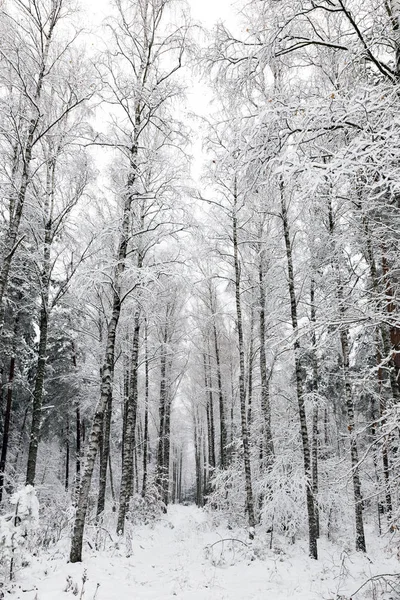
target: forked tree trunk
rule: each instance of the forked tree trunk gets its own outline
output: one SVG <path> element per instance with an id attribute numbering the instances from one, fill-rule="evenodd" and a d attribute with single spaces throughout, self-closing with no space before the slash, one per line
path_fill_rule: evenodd
<path id="1" fill-rule="evenodd" d="M 116 331 L 121 311 L 120 292 L 119 286 L 115 284 L 114 287 L 113 309 L 111 318 L 108 326 L 106 352 L 102 373 L 100 391 L 100 400 L 96 408 L 92 426 L 87 446 L 85 465 L 81 478 L 73 532 L 71 543 L 70 562 L 74 563 L 82 561 L 82 550 L 84 527 L 88 505 L 88 501 L 92 478 L 102 430 L 102 426 L 104 415 L 108 400 L 112 393 L 112 386 L 114 371 L 115 343 Z M 126 253 L 123 253 L 123 262 L 118 264 L 118 269 L 123 271 Z"/>
<path id="2" fill-rule="evenodd" d="M 125 198 L 124 205 L 122 227 L 117 256 L 117 265 L 115 271 L 113 290 L 112 314 L 108 324 L 106 342 L 106 348 L 104 361 L 101 372 L 100 398 L 96 408 L 87 448 L 85 466 L 81 478 L 71 545 L 70 562 L 74 563 L 82 561 L 82 552 L 83 536 L 90 489 L 101 434 L 104 415 L 108 401 L 112 394 L 112 390 L 114 371 L 116 333 L 121 311 L 121 278 L 125 269 L 130 227 L 130 213 L 132 198 L 130 191 Z M 135 179 L 134 173 L 128 184 L 128 191 L 132 190 Z"/>
<path id="3" fill-rule="evenodd" d="M 287 208 L 284 193 L 284 186 L 282 181 L 280 185 L 281 205 L 281 214 L 283 226 L 286 252 L 288 275 L 288 284 L 290 300 L 291 313 L 291 317 L 294 339 L 293 345 L 294 353 L 296 388 L 300 425 L 300 432 L 302 443 L 304 471 L 305 475 L 307 512 L 308 518 L 309 542 L 309 556 L 315 559 L 318 559 L 317 540 L 317 534 L 316 519 L 312 486 L 311 453 L 307 424 L 304 395 L 303 383 L 300 359 L 300 343 L 298 337 L 298 326 L 297 305 L 293 264 L 292 247 Z"/>

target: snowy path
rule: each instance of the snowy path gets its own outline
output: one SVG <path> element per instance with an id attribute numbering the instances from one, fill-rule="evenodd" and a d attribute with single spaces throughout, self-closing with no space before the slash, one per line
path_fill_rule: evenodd
<path id="1" fill-rule="evenodd" d="M 332 546 L 325 548 L 322 559 L 318 563 L 307 558 L 305 545 L 299 544 L 290 547 L 290 554 L 281 555 L 268 550 L 264 560 L 251 560 L 245 555 L 235 554 L 234 565 L 216 566 L 205 555 L 204 548 L 224 536 L 231 536 L 232 532 L 212 528 L 203 512 L 194 507 L 173 506 L 169 509 L 168 519 L 152 528 L 144 527 L 135 529 L 135 536 L 131 543 L 132 549 L 130 556 L 126 557 L 126 550 L 114 546 L 106 552 L 94 553 L 87 549 L 83 564 L 70 565 L 59 554 L 48 557 L 42 556 L 40 560 L 20 574 L 18 588 L 8 597 L 24 600 L 133 600 L 253 600 L 315 600 L 334 599 L 340 594 L 346 597 L 372 574 L 399 567 L 395 558 L 377 561 L 376 565 L 360 555 L 347 555 Z M 67 576 L 78 588 L 78 594 L 73 594 L 73 584 L 67 592 Z M 85 568 L 88 577 L 81 597 L 82 577 Z M 363 595 L 359 594 L 356 600 L 361 600 Z"/>

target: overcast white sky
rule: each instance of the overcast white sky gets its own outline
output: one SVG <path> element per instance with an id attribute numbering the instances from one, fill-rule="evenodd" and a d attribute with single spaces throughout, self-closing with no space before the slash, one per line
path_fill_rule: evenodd
<path id="1" fill-rule="evenodd" d="M 235 23 L 235 12 L 231 6 L 236 0 L 186 0 L 190 7 L 192 17 L 195 22 L 200 22 L 206 29 L 211 29 L 216 22 L 220 20 L 224 22 L 230 27 Z M 100 27 L 103 21 L 112 11 L 112 0 L 80 0 L 80 5 L 88 22 L 82 24 L 94 34 L 92 45 L 97 46 L 96 38 L 101 35 Z M 193 79 L 187 90 L 187 107 L 182 106 L 183 112 L 207 116 L 210 111 L 210 105 L 211 93 L 204 83 L 195 78 Z M 195 135 L 195 139 L 192 139 L 192 152 L 194 156 L 194 161 L 192 165 L 192 176 L 196 179 L 200 176 L 204 156 L 202 151 L 200 135 Z M 192 122 L 192 126 L 196 131 L 197 125 Z M 188 121 L 192 121 L 188 114 Z M 106 161 L 106 155 L 103 160 Z"/>
<path id="2" fill-rule="evenodd" d="M 211 27 L 218 20 L 228 20 L 232 12 L 231 8 L 232 0 L 187 0 L 191 8 L 191 12 L 194 19 L 203 22 L 206 27 Z M 81 0 L 81 5 L 87 13 L 92 23 L 100 23 L 105 16 L 109 13 L 110 0 Z"/>

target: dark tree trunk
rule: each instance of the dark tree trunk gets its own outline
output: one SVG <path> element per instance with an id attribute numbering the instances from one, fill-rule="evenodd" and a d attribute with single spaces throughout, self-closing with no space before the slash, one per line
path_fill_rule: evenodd
<path id="1" fill-rule="evenodd" d="M 9 374 L 7 388 L 6 407 L 4 419 L 4 425 L 0 463 L 0 502 L 2 501 L 4 486 L 4 479 L 8 448 L 10 427 L 12 406 L 12 398 L 15 369 L 15 354 L 12 354 L 10 361 Z"/>
<path id="2" fill-rule="evenodd" d="M 349 346 L 349 337 L 348 328 L 345 324 L 345 316 L 346 310 L 344 302 L 344 296 L 338 257 L 333 257 L 332 264 L 336 279 L 336 292 L 339 312 L 342 322 L 340 329 L 340 340 L 342 352 L 342 369 L 345 392 L 345 403 L 347 414 L 347 427 L 350 438 L 350 450 L 355 511 L 356 541 L 356 550 L 366 552 L 366 546 L 363 519 L 363 505 L 359 472 L 359 465 L 357 441 L 355 427 L 355 417 L 354 404 L 350 379 Z M 331 237 L 333 250 L 335 250 L 334 232 L 335 226 L 331 200 L 329 199 L 328 209 L 329 229 Z"/>
<path id="3" fill-rule="evenodd" d="M 252 410 L 253 388 L 253 379 L 254 357 L 254 310 L 252 306 L 251 313 L 250 338 L 248 364 L 247 392 L 247 415 L 248 429 L 249 439 L 251 439 L 252 427 Z"/>
<path id="4" fill-rule="evenodd" d="M 265 253 L 260 243 L 259 256 L 260 254 L 259 271 L 259 324 L 260 352 L 259 356 L 260 364 L 261 394 L 261 407 L 263 419 L 263 431 L 264 435 L 263 446 L 266 465 L 268 469 L 274 461 L 274 450 L 271 426 L 271 412 L 269 386 L 269 381 L 265 349 L 266 343 L 265 305 L 266 304 L 264 279 L 265 257 Z"/>
<path id="5" fill-rule="evenodd" d="M 4 481 L 7 458 L 12 410 L 13 388 L 14 384 L 17 344 L 19 327 L 20 313 L 17 311 L 14 324 L 12 351 L 10 362 L 7 386 L 6 400 L 6 404 L 4 418 L 3 434 L 0 461 L 0 502 L 1 504 L 4 488 Z M 19 294 L 19 300 L 22 301 L 22 294 Z"/>
<path id="6" fill-rule="evenodd" d="M 202 447 L 201 433 L 199 430 L 199 418 L 197 413 L 194 418 L 194 439 L 195 461 L 196 483 L 196 505 L 200 507 L 203 506 L 203 488 L 202 479 L 201 456 L 201 445 Z"/>
<path id="7" fill-rule="evenodd" d="M 43 302 L 40 318 L 40 330 L 39 345 L 35 386 L 33 397 L 32 418 L 28 459 L 26 481 L 26 485 L 34 485 L 35 483 L 38 450 L 40 434 L 42 409 L 44 381 L 45 375 L 46 359 L 48 328 L 48 312 L 47 307 L 48 293 L 46 298 Z"/>
<path id="8" fill-rule="evenodd" d="M 165 449 L 166 451 L 165 439 L 167 435 L 168 390 L 167 383 L 167 353 L 168 331 L 168 307 L 166 313 L 166 320 L 164 328 L 161 350 L 160 365 L 160 382 L 159 405 L 159 431 L 157 457 L 157 472 L 156 483 L 162 500 L 165 501 L 165 490 L 168 478 L 168 466 L 166 460 Z"/>
<path id="9" fill-rule="evenodd" d="M 149 420 L 149 368 L 148 345 L 148 335 L 147 320 L 145 320 L 145 339 L 144 343 L 145 347 L 145 408 L 144 420 L 143 451 L 143 472 L 142 493 L 142 497 L 145 497 L 147 489 L 148 469 L 148 448 L 149 442 L 148 438 L 149 434 L 149 426 L 148 428 Z"/>
<path id="10" fill-rule="evenodd" d="M 164 474 L 163 485 L 163 497 L 164 505 L 167 506 L 169 502 L 169 485 L 170 481 L 169 477 L 170 459 L 170 438 L 171 416 L 171 401 L 169 397 L 169 393 L 167 393 L 167 400 L 165 408 L 165 422 L 164 426 L 163 447 L 163 456 L 164 466 L 163 470 Z"/>
<path id="11" fill-rule="evenodd" d="M 35 135 L 42 115 L 38 106 L 42 93 L 43 84 L 47 71 L 49 51 L 53 36 L 54 29 L 60 16 L 60 12 L 54 2 L 49 16 L 47 32 L 41 31 L 44 42 L 42 49 L 41 61 L 37 75 L 36 89 L 30 99 L 32 109 L 37 115 L 30 118 L 26 141 L 23 152 L 23 167 L 18 191 L 15 198 L 10 200 L 10 218 L 8 230 L 5 237 L 0 273 L 0 333 L 2 330 L 4 319 L 4 297 L 7 289 L 9 276 L 12 260 L 19 243 L 18 238 L 28 187 L 31 181 L 31 165 L 35 140 Z M 18 153 L 14 154 L 13 176 L 17 173 Z"/>
<path id="12" fill-rule="evenodd" d="M 115 289 L 114 294 L 113 313 L 108 326 L 107 343 L 105 360 L 102 371 L 102 376 L 100 390 L 100 400 L 95 413 L 87 447 L 86 457 L 84 469 L 81 478 L 75 520 L 73 534 L 71 543 L 70 562 L 80 562 L 82 559 L 82 551 L 83 535 L 92 477 L 99 445 L 104 415 L 108 400 L 112 392 L 112 386 L 114 371 L 115 341 L 117 325 L 119 320 L 121 308 L 119 289 Z"/>
<path id="13" fill-rule="evenodd" d="M 131 192 L 135 179 L 135 171 L 128 182 L 128 193 L 125 200 L 124 206 L 122 227 L 117 256 L 117 264 L 114 277 L 112 315 L 108 324 L 107 333 L 105 357 L 101 373 L 100 398 L 95 413 L 87 449 L 84 471 L 81 477 L 73 534 L 71 542 L 70 562 L 74 563 L 82 561 L 82 549 L 84 528 L 88 504 L 89 493 L 101 434 L 104 415 L 108 401 L 112 394 L 112 389 L 114 373 L 116 333 L 121 311 L 121 278 L 125 269 L 130 227 L 130 212 L 133 198 Z"/>
<path id="14" fill-rule="evenodd" d="M 18 443 L 16 444 L 17 450 L 13 463 L 13 467 L 16 472 L 18 470 L 18 466 L 20 454 L 23 449 L 24 435 L 26 428 L 26 422 L 28 417 L 29 411 L 30 406 L 28 405 L 25 409 L 23 414 L 23 418 L 18 438 Z"/>
<path id="15" fill-rule="evenodd" d="M 49 299 L 51 270 L 51 246 L 54 237 L 53 228 L 53 199 L 55 187 L 55 173 L 56 163 L 54 158 L 47 165 L 46 193 L 45 196 L 45 220 L 42 271 L 40 275 L 40 282 L 41 304 L 39 327 L 39 343 L 35 386 L 33 396 L 32 417 L 30 439 L 27 468 L 26 483 L 33 486 L 35 482 L 38 449 L 40 436 L 41 420 L 44 389 L 46 362 L 48 331 L 50 311 Z"/>
<path id="16" fill-rule="evenodd" d="M 80 404 L 79 397 L 77 397 L 75 403 L 75 433 L 76 437 L 75 458 L 75 492 L 74 494 L 76 499 L 79 487 L 80 480 L 81 466 L 82 455 L 81 442 L 81 423 Z M 75 373 L 77 373 L 77 356 L 75 344 L 76 343 L 72 342 L 72 361 Z"/>
<path id="17" fill-rule="evenodd" d="M 361 489 L 361 484 L 359 474 L 359 466 L 358 451 L 355 427 L 355 416 L 351 385 L 349 378 L 349 354 L 348 333 L 345 327 L 340 333 L 340 338 L 342 350 L 343 364 L 343 374 L 345 386 L 345 397 L 348 421 L 348 429 L 350 436 L 350 447 L 355 508 L 356 540 L 356 550 L 366 552 L 366 546 L 363 521 L 363 505 Z"/>
<path id="18" fill-rule="evenodd" d="M 383 350 L 385 355 L 386 361 L 389 357 L 389 379 L 393 400 L 396 405 L 399 399 L 394 362 L 392 356 L 392 351 L 389 334 L 385 323 L 381 323 L 380 328 L 377 329 L 376 351 L 378 371 L 378 387 L 380 398 L 380 421 L 381 427 L 385 425 L 384 415 L 386 407 L 386 403 L 383 390 L 384 376 L 382 366 L 382 359 L 381 346 L 379 338 L 379 333 L 381 334 Z M 388 447 L 389 443 L 388 436 L 383 440 L 382 453 L 383 472 L 385 489 L 386 513 L 389 524 L 391 524 L 393 507 L 391 491 Z M 363 219 L 364 231 L 366 238 L 366 253 L 369 266 L 372 285 L 375 296 L 379 299 L 380 284 L 377 272 L 376 265 L 369 228 L 368 220 L 365 216 Z M 374 425 L 373 430 L 373 436 L 376 437 L 376 429 Z M 379 505 L 378 501 L 378 516 L 380 520 Z"/>
<path id="19" fill-rule="evenodd" d="M 235 285 L 236 321 L 238 337 L 239 359 L 239 386 L 241 425 L 241 434 L 243 446 L 244 472 L 245 476 L 246 498 L 246 509 L 248 514 L 249 532 L 250 539 L 254 538 L 255 518 L 252 483 L 250 452 L 250 444 L 247 417 L 246 402 L 245 379 L 245 367 L 244 344 L 240 285 L 241 287 L 241 278 L 238 248 L 237 215 L 237 197 L 236 180 L 235 178 L 234 203 L 232 218 L 232 227 L 235 281 Z"/>
<path id="20" fill-rule="evenodd" d="M 313 377 L 312 381 L 313 391 L 312 435 L 312 487 L 314 500 L 316 536 L 320 537 L 319 511 L 318 496 L 319 489 L 318 480 L 318 443 L 319 435 L 318 424 L 319 418 L 318 395 L 318 371 L 316 333 L 315 329 L 316 325 L 315 289 L 315 282 L 313 278 L 311 280 L 310 298 L 311 312 L 312 334 L 312 359 Z"/>
<path id="21" fill-rule="evenodd" d="M 207 434 L 207 458 L 208 456 L 207 465 L 207 483 L 206 481 L 207 488 L 210 474 L 210 468 L 212 472 L 215 468 L 215 450 L 214 433 L 213 396 L 212 391 L 211 370 L 209 369 L 209 365 L 206 353 L 203 353 L 204 382 L 205 386 L 206 406 Z"/>
<path id="22" fill-rule="evenodd" d="M 283 183 L 281 182 L 280 186 L 281 200 L 281 214 L 283 225 L 286 253 L 288 273 L 288 285 L 290 298 L 292 329 L 293 327 L 294 340 L 293 344 L 295 367 L 296 387 L 300 425 L 300 432 L 302 443 L 304 469 L 306 488 L 306 499 L 308 519 L 309 539 L 309 552 L 311 558 L 318 559 L 317 540 L 317 534 L 316 519 L 312 486 L 311 453 L 307 424 L 302 376 L 300 358 L 300 343 L 298 337 L 298 328 L 297 305 L 293 264 L 292 249 L 290 234 L 290 229 L 286 204 L 285 200 Z"/>
<path id="23" fill-rule="evenodd" d="M 215 440 L 214 406 L 213 395 L 212 377 L 211 368 L 210 355 L 208 354 L 206 362 L 206 369 L 208 373 L 208 378 L 207 378 L 209 387 L 208 390 L 208 400 L 207 405 L 209 409 L 209 426 L 210 424 L 209 433 L 209 461 L 211 469 L 215 469 L 216 465 Z"/>
<path id="24" fill-rule="evenodd" d="M 68 492 L 69 487 L 69 483 L 70 461 L 70 428 L 69 415 L 67 415 L 66 439 L 66 452 L 65 473 L 65 491 Z"/>
<path id="25" fill-rule="evenodd" d="M 117 532 L 123 535 L 126 515 L 129 508 L 129 504 L 133 490 L 134 468 L 134 456 L 138 395 L 138 371 L 139 349 L 140 325 L 140 317 L 139 312 L 136 312 L 134 318 L 134 329 L 132 346 L 131 365 L 130 371 L 129 390 L 126 407 L 126 420 L 122 454 L 122 468 L 119 509 L 117 525 Z"/>
<path id="26" fill-rule="evenodd" d="M 227 433 L 226 422 L 225 405 L 222 386 L 221 366 L 217 330 L 215 319 L 215 315 L 213 315 L 213 332 L 216 367 L 218 391 L 219 405 L 220 429 L 220 468 L 224 470 L 227 466 Z"/>
<path id="27" fill-rule="evenodd" d="M 179 504 L 182 500 L 182 485 L 183 465 L 183 449 L 181 449 L 179 456 L 178 486 L 178 498 Z"/>
<path id="28" fill-rule="evenodd" d="M 209 488 L 210 473 L 209 470 L 208 449 L 208 445 L 207 440 L 205 435 L 203 435 L 202 453 L 203 461 L 203 481 L 202 498 L 203 506 L 205 503 L 205 497 L 207 496 Z"/>
<path id="29" fill-rule="evenodd" d="M 110 436 L 111 430 L 112 408 L 112 394 L 108 399 L 105 412 L 102 429 L 101 442 L 100 462 L 99 485 L 99 489 L 96 515 L 98 519 L 103 512 L 104 513 L 107 482 L 107 467 L 109 462 L 110 452 Z"/>

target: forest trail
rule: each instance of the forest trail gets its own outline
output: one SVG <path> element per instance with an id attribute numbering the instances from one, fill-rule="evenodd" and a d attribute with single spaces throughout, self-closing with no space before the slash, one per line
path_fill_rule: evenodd
<path id="1" fill-rule="evenodd" d="M 346 598 L 374 573 L 396 572 L 397 560 L 384 555 L 381 549 L 376 549 L 376 555 L 372 559 L 328 543 L 322 543 L 321 558 L 318 562 L 308 559 L 305 542 L 286 547 L 281 552 L 265 550 L 263 560 L 256 557 L 253 561 L 249 552 L 242 543 L 225 543 L 222 557 L 220 542 L 215 546 L 213 556 L 207 555 L 206 547 L 223 538 L 239 537 L 245 541 L 245 531 L 234 532 L 213 525 L 206 513 L 195 507 L 171 506 L 164 520 L 152 526 L 135 527 L 125 546 L 108 543 L 107 550 L 96 552 L 85 545 L 84 563 L 70 564 L 66 562 L 67 551 L 53 550 L 37 559 L 29 567 L 18 574 L 16 592 L 9 597 L 21 600 L 151 600 L 316 600 L 341 597 Z M 258 539 L 255 543 L 256 554 L 268 541 Z M 87 578 L 82 595 L 82 576 L 86 569 Z M 364 598 L 362 593 L 357 595 L 357 600 Z"/>

